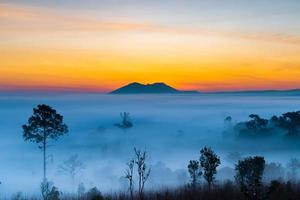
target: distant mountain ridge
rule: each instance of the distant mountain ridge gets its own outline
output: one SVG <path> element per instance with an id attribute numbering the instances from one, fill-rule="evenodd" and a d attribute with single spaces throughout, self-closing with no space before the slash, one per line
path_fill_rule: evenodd
<path id="1" fill-rule="evenodd" d="M 300 95 L 300 89 L 288 89 L 286 90 L 250 90 L 232 91 L 227 91 L 209 92 L 204 92 L 201 94 L 255 94 L 272 95 Z"/>
<path id="2" fill-rule="evenodd" d="M 115 90 L 109 93 L 110 94 L 172 94 L 191 93 L 198 93 L 198 91 L 184 91 L 178 90 L 162 82 L 155 83 L 151 84 L 143 84 L 136 82 L 134 82 L 129 84 Z"/>
<path id="3" fill-rule="evenodd" d="M 136 82 L 134 82 L 129 84 L 112 91 L 108 93 L 111 94 L 197 94 L 200 92 L 196 91 L 186 91 L 178 90 L 162 82 L 160 82 L 149 84 L 143 84 Z M 247 94 L 252 95 L 256 94 L 269 95 L 300 95 L 300 89 L 292 89 L 288 90 L 258 90 L 230 91 L 208 92 L 201 92 L 201 94 L 235 94 L 239 95 Z"/>

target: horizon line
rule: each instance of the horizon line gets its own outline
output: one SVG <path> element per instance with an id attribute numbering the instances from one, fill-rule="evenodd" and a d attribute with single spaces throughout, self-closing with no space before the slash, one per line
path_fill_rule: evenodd
<path id="1" fill-rule="evenodd" d="M 80 94 L 78 93 L 85 94 L 111 94 L 109 93 L 113 91 L 116 89 L 109 90 L 105 90 L 89 88 L 88 89 L 76 88 L 44 88 L 46 89 L 38 88 L 24 88 L 22 89 L 0 89 L 0 93 L 3 94 L 5 93 L 10 94 L 27 94 L 25 93 L 32 94 L 40 94 L 44 93 L 47 94 L 47 93 L 51 94 L 56 93 L 61 94 L 65 93 L 70 94 Z M 225 93 L 232 93 L 253 92 L 284 92 L 295 91 L 300 90 L 300 86 L 299 88 L 292 88 L 282 89 L 276 88 L 272 89 L 268 88 L 262 89 L 254 89 L 256 88 L 251 89 L 223 90 L 195 90 L 177 89 L 180 91 L 196 91 L 200 93 L 198 94 L 204 94 Z"/>

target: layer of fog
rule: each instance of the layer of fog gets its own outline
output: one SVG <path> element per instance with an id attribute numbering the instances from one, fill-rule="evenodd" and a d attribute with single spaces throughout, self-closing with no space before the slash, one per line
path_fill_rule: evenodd
<path id="1" fill-rule="evenodd" d="M 242 94 L 238 95 L 220 94 L 190 95 L 107 95 L 85 94 L 14 95 L 2 94 L 0 98 L 0 132 L 1 136 L 0 145 L 0 182 L 0 192 L 9 194 L 18 191 L 26 193 L 37 193 L 42 177 L 42 154 L 35 143 L 24 142 L 21 127 L 32 113 L 32 108 L 41 103 L 49 104 L 64 116 L 65 121 L 71 131 L 57 142 L 53 142 L 48 152 L 48 178 L 63 191 L 74 191 L 79 182 L 83 182 L 87 188 L 96 186 L 103 191 L 125 190 L 126 184 L 124 177 L 125 164 L 133 155 L 133 146 L 147 150 L 152 168 L 151 178 L 145 187 L 149 189 L 162 186 L 174 186 L 187 183 L 189 179 L 186 169 L 189 160 L 199 158 L 199 150 L 204 146 L 211 146 L 221 158 L 222 166 L 219 167 L 218 181 L 228 178 L 233 179 L 233 171 L 234 163 L 228 157 L 229 152 L 239 152 L 240 156 L 261 155 L 266 157 L 267 162 L 280 162 L 284 166 L 291 157 L 298 157 L 300 148 L 298 141 L 292 142 L 277 138 L 257 141 L 249 140 L 239 140 L 230 135 L 224 135 L 224 118 L 231 115 L 234 121 L 240 121 L 247 120 L 249 114 L 255 113 L 266 118 L 286 112 L 300 110 L 300 96 L 277 96 L 267 95 L 263 96 Z M 76 179 L 76 185 L 71 184 L 71 178 L 58 172 L 58 165 L 74 154 L 78 154 L 86 167 Z M 113 125 L 121 121 L 119 112 L 129 111 L 135 127 L 125 131 Z"/>

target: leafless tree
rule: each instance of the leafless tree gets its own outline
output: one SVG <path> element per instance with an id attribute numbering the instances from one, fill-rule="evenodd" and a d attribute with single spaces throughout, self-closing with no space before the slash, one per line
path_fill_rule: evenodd
<path id="1" fill-rule="evenodd" d="M 78 155 L 77 154 L 73 154 L 75 155 L 72 155 L 60 165 L 59 164 L 58 171 L 60 173 L 65 174 L 70 176 L 73 186 L 75 183 L 75 179 L 76 175 L 82 171 L 85 167 L 84 163 L 80 160 Z"/>
<path id="2" fill-rule="evenodd" d="M 288 179 L 290 179 L 290 180 L 295 182 L 297 178 L 299 169 L 300 167 L 300 160 L 297 158 L 292 158 L 288 161 L 287 165 L 288 171 Z"/>
<path id="3" fill-rule="evenodd" d="M 151 169 L 151 168 L 147 166 L 146 161 L 148 157 L 146 151 L 142 151 L 135 148 L 134 147 L 135 157 L 135 163 L 137 166 L 138 176 L 138 180 L 139 188 L 138 190 L 140 199 L 143 199 L 143 195 L 145 183 L 148 179 L 150 175 Z"/>
<path id="4" fill-rule="evenodd" d="M 78 186 L 77 190 L 78 198 L 79 199 L 84 199 L 85 189 L 85 187 L 83 183 L 81 182 Z"/>
<path id="5" fill-rule="evenodd" d="M 125 171 L 125 178 L 128 180 L 129 184 L 128 190 L 130 193 L 131 200 L 133 200 L 133 188 L 134 190 L 133 181 L 134 166 L 135 162 L 133 158 L 132 160 L 131 160 L 127 163 L 127 167 L 128 167 Z"/>

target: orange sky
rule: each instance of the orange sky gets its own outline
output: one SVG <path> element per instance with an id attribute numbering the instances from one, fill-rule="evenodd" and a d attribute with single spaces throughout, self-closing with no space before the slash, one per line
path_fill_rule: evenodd
<path id="1" fill-rule="evenodd" d="M 209 27 L 209 23 L 196 23 L 192 25 L 185 23 L 169 23 L 146 19 L 140 19 L 135 16 L 130 16 L 116 18 L 109 16 L 98 16 L 97 13 L 64 8 L 56 9 L 44 6 L 2 3 L 0 9 L 0 90 L 50 90 L 107 91 L 134 81 L 143 83 L 164 82 L 180 89 L 190 89 L 204 91 L 239 90 L 278 89 L 300 88 L 300 38 L 296 32 L 274 32 L 257 27 L 244 31 L 243 27 L 231 28 L 220 26 Z"/>

